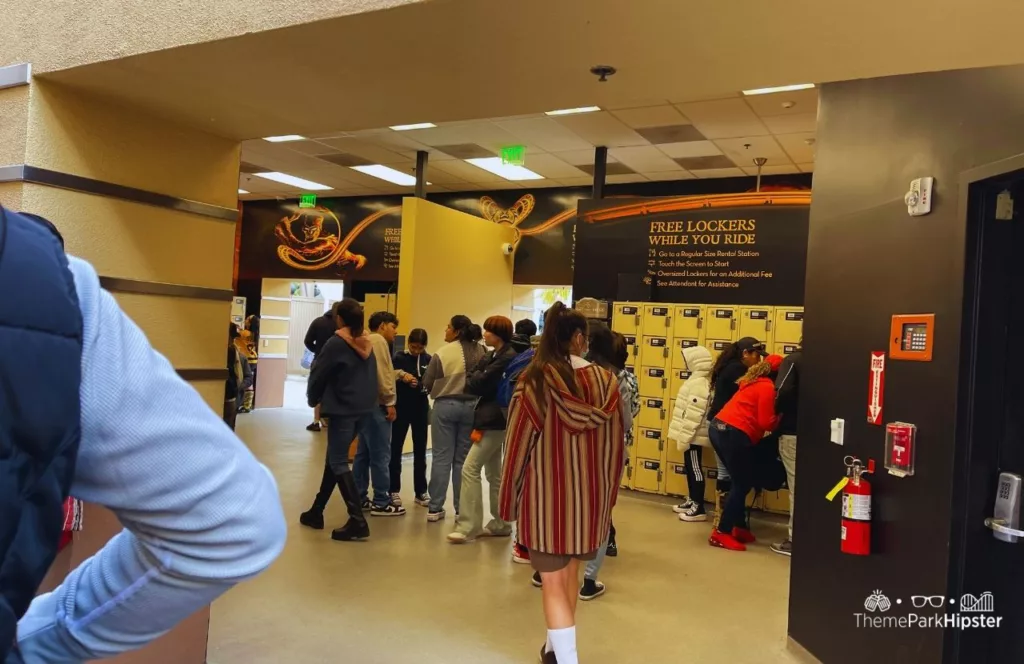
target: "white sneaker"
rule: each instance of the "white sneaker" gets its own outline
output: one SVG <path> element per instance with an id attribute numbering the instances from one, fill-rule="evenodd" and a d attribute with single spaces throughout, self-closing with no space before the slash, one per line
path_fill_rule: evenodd
<path id="1" fill-rule="evenodd" d="M 425 493 L 416 497 L 414 501 L 417 506 L 425 507 L 429 507 L 429 500 L 430 502 L 429 494 Z"/>
<path id="2" fill-rule="evenodd" d="M 446 513 L 443 509 L 437 512 L 428 511 L 427 520 L 429 522 L 437 522 L 445 520 Z"/>
<path id="3" fill-rule="evenodd" d="M 461 532 L 457 531 L 453 531 L 447 535 L 447 542 L 454 544 L 464 544 L 469 542 L 473 539 Z"/>
<path id="4" fill-rule="evenodd" d="M 678 513 L 679 520 L 685 522 L 703 522 L 707 520 L 707 515 L 704 509 L 699 505 L 697 503 L 691 502 L 690 507 L 682 512 Z"/>
<path id="5" fill-rule="evenodd" d="M 390 496 L 391 504 L 397 507 L 402 507 L 402 501 L 401 497 L 399 493 L 391 493 Z"/>
<path id="6" fill-rule="evenodd" d="M 694 505 L 694 500 L 687 498 L 683 503 L 675 505 L 672 508 L 675 513 L 680 514 L 684 513 L 688 510 Z"/>

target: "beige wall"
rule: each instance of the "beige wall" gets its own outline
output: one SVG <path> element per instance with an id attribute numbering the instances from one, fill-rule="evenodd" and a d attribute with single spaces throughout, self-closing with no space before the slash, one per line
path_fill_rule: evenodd
<path id="1" fill-rule="evenodd" d="M 409 197 L 403 201 L 401 255 L 399 272 L 398 315 L 403 333 L 420 326 L 428 331 L 431 347 L 435 349 L 443 343 L 443 333 L 451 317 L 463 313 L 479 324 L 490 315 L 511 315 L 513 258 L 502 254 L 501 245 L 514 239 L 511 227 L 497 225 L 477 217 L 419 199 Z"/>

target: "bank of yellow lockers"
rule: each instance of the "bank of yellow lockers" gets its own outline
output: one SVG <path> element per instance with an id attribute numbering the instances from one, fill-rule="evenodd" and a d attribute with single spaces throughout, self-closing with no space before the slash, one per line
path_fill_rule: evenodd
<path id="1" fill-rule="evenodd" d="M 641 321 L 641 303 L 625 302 L 613 302 L 612 329 L 620 333 L 625 337 L 628 353 L 627 366 L 635 366 L 638 353 L 637 339 L 640 333 Z"/>
<path id="2" fill-rule="evenodd" d="M 737 339 L 747 337 L 753 337 L 764 344 L 765 349 L 772 349 L 773 326 L 772 315 L 774 308 L 759 306 L 740 306 L 738 310 L 738 324 Z"/>
<path id="3" fill-rule="evenodd" d="M 782 355 L 787 355 L 798 349 L 803 335 L 802 329 L 804 313 L 803 307 L 777 307 L 775 311 L 775 327 L 773 352 Z"/>

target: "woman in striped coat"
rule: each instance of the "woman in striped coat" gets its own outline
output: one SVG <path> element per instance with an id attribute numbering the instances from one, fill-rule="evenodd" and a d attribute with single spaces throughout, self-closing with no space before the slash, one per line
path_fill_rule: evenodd
<path id="1" fill-rule="evenodd" d="M 579 582 L 579 560 L 593 560 L 609 532 L 610 517 L 617 495 L 623 464 L 623 428 L 618 381 L 611 372 L 580 359 L 587 347 L 588 322 L 583 315 L 558 302 L 546 314 L 544 332 L 534 360 L 524 372 L 510 405 L 506 438 L 506 452 L 500 496 L 501 517 L 508 521 L 518 521 L 519 541 L 530 550 L 532 566 L 541 574 L 548 639 L 541 653 L 543 663 L 576 664 L 575 611 Z"/>

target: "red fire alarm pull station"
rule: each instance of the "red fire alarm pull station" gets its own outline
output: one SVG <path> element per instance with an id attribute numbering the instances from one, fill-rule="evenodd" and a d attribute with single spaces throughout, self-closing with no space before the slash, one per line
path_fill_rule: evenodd
<path id="1" fill-rule="evenodd" d="M 871 352 L 871 358 L 868 397 L 867 420 L 869 424 L 882 425 L 886 354 L 882 352 Z"/>
<path id="2" fill-rule="evenodd" d="M 902 477 L 913 476 L 915 471 L 916 437 L 917 427 L 910 423 L 896 422 L 886 425 L 885 467 L 891 475 Z"/>
<path id="3" fill-rule="evenodd" d="M 934 314 L 914 314 L 910 315 L 893 315 L 890 333 L 890 358 L 894 360 L 925 361 L 932 361 L 933 357 L 934 322 L 935 318 Z"/>

